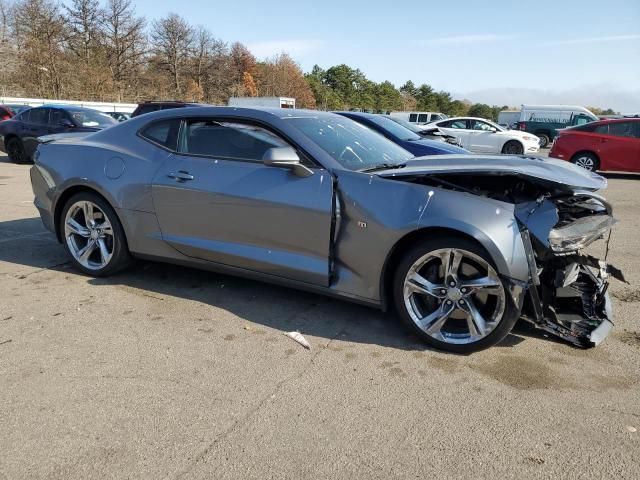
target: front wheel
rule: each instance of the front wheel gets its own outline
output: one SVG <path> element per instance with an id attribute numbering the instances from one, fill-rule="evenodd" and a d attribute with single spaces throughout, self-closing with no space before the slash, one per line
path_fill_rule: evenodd
<path id="1" fill-rule="evenodd" d="M 98 277 L 110 275 L 127 267 L 131 260 L 123 229 L 113 209 L 101 196 L 88 192 L 82 192 L 69 199 L 62 211 L 60 229 L 63 236 L 63 244 L 76 268 L 87 274 Z"/>
<path id="2" fill-rule="evenodd" d="M 6 148 L 8 156 L 11 161 L 15 163 L 21 164 L 28 163 L 29 159 L 25 151 L 24 146 L 21 140 L 16 137 L 11 137 L 7 142 Z"/>
<path id="3" fill-rule="evenodd" d="M 513 141 L 509 141 L 503 146 L 502 153 L 506 154 L 519 155 L 523 154 L 524 150 L 523 146 L 520 142 L 511 140 Z"/>
<path id="4" fill-rule="evenodd" d="M 519 316 L 516 306 L 508 298 L 506 289 L 489 256 L 481 247 L 465 239 L 442 239 L 428 240 L 418 245 L 408 252 L 396 269 L 393 281 L 393 293 L 396 310 L 407 325 L 428 344 L 436 348 L 457 353 L 470 353 L 493 345 L 501 341 L 512 329 Z"/>

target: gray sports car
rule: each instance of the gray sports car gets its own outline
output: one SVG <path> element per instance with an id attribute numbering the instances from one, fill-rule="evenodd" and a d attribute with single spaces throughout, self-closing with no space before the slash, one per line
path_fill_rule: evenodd
<path id="1" fill-rule="evenodd" d="M 128 266 L 134 257 L 164 261 L 266 280 L 395 311 L 430 346 L 456 352 L 469 352 L 493 345 L 506 336 L 521 316 L 537 327 L 582 347 L 598 344 L 612 327 L 606 277 L 619 272 L 580 250 L 609 234 L 613 219 L 610 205 L 594 191 L 606 187 L 606 179 L 566 162 L 519 156 L 448 155 L 416 158 L 377 133 L 345 117 L 316 111 L 200 107 L 162 111 L 136 118 L 96 133 L 42 137 L 31 173 L 36 205 L 47 228 L 55 233 L 78 269 L 92 276 L 108 276 Z"/>

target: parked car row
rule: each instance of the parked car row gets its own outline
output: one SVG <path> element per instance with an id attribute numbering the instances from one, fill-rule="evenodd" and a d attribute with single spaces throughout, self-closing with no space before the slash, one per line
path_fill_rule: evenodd
<path id="1" fill-rule="evenodd" d="M 522 317 L 540 329 L 582 347 L 598 345 L 612 328 L 611 302 L 607 293 L 608 276 L 621 274 L 579 251 L 608 234 L 614 221 L 610 204 L 593 192 L 606 187 L 606 179 L 568 162 L 517 155 L 476 155 L 448 144 L 405 136 L 408 131 L 386 117 L 348 112 L 332 113 L 302 110 L 206 107 L 159 110 L 98 131 L 44 136 L 35 152 L 31 176 L 36 206 L 46 227 L 54 233 L 78 270 L 94 276 L 108 276 L 130 266 L 133 257 L 149 258 L 268 281 L 396 311 L 408 327 L 431 346 L 464 354 L 499 343 Z M 416 158 L 409 149 L 421 153 L 427 148 L 450 154 Z M 52 120 L 52 108 L 34 110 Z"/>

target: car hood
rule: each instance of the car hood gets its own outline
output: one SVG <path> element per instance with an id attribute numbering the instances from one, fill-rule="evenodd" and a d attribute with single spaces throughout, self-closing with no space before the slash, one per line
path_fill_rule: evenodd
<path id="1" fill-rule="evenodd" d="M 499 155 L 492 156 L 462 155 L 436 155 L 438 156 L 421 157 L 408 161 L 404 168 L 383 170 L 375 173 L 383 177 L 393 177 L 427 175 L 452 174 L 489 175 L 515 175 L 532 180 L 537 183 L 554 187 L 558 189 L 588 190 L 593 191 L 607 187 L 607 181 L 604 177 L 564 161 L 539 157 Z"/>
<path id="2" fill-rule="evenodd" d="M 526 136 L 529 137 L 534 137 L 539 138 L 536 136 L 528 132 L 517 130 L 508 130 L 504 131 L 499 131 L 495 134 L 500 135 L 512 137 L 522 138 Z"/>
<path id="3" fill-rule="evenodd" d="M 469 152 L 463 148 L 440 141 L 424 139 L 418 140 L 408 140 L 409 143 L 416 145 L 421 145 L 440 150 L 445 154 L 449 153 L 452 154 L 468 154 Z"/>

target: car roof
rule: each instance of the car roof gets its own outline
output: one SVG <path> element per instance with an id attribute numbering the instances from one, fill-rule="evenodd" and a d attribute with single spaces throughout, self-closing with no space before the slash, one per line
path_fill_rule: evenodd
<path id="1" fill-rule="evenodd" d="M 226 113 L 243 113 L 249 116 L 264 114 L 269 114 L 281 119 L 292 118 L 302 118 L 335 117 L 336 115 L 330 112 L 315 110 L 278 108 L 274 107 L 242 107 L 220 106 L 192 106 L 183 108 L 162 110 L 135 117 L 140 118 L 150 119 L 151 118 L 159 119 L 164 118 L 179 118 L 189 116 L 210 116 L 223 115 Z"/>

